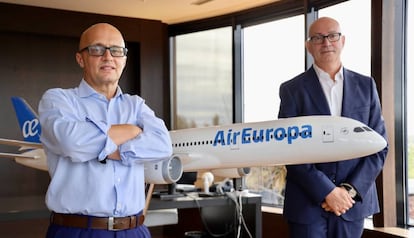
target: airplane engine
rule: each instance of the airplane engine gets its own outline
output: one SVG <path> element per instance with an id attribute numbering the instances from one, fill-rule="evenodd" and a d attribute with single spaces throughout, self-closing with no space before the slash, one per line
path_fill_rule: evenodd
<path id="1" fill-rule="evenodd" d="M 216 169 L 210 171 L 215 175 L 215 176 L 229 178 L 239 178 L 249 174 L 251 169 L 248 167 L 244 168 L 238 168 L 220 169 Z"/>
<path id="2" fill-rule="evenodd" d="M 169 159 L 162 161 L 150 163 L 145 163 L 145 180 L 147 183 L 160 184 L 169 184 L 173 183 L 177 181 L 181 178 L 183 172 L 183 168 L 181 160 L 178 157 L 174 156 Z"/>

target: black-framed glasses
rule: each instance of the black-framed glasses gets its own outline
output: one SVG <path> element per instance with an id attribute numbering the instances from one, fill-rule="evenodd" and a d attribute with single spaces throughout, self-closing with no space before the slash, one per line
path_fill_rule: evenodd
<path id="1" fill-rule="evenodd" d="M 339 40 L 341 36 L 341 33 L 337 32 L 339 33 L 330 33 L 326 35 L 319 34 L 312 36 L 308 38 L 308 41 L 312 42 L 314 44 L 322 44 L 326 38 L 330 42 L 335 42 Z"/>
<path id="2" fill-rule="evenodd" d="M 105 54 L 106 50 L 109 50 L 112 57 L 123 57 L 127 55 L 128 49 L 124 47 L 116 46 L 107 47 L 100 45 L 90 45 L 80 50 L 79 52 L 83 52 L 83 51 L 87 50 L 89 55 L 94 56 L 102 56 Z"/>

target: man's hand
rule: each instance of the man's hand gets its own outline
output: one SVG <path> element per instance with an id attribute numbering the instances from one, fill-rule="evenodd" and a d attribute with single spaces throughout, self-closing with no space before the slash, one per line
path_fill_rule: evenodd
<path id="1" fill-rule="evenodd" d="M 116 151 L 108 155 L 107 158 L 113 160 L 121 160 L 121 158 L 119 150 L 116 150 Z"/>
<path id="2" fill-rule="evenodd" d="M 337 187 L 331 191 L 326 197 L 324 202 L 320 205 L 325 211 L 332 212 L 339 216 L 346 213 L 350 208 L 352 208 L 355 203 L 355 202 L 348 193 L 346 189 L 341 187 Z"/>
<path id="3" fill-rule="evenodd" d="M 112 125 L 108 132 L 109 137 L 113 140 L 115 144 L 120 145 L 138 136 L 142 131 L 143 130 L 139 127 L 131 124 L 119 124 L 115 125 Z"/>
<path id="4" fill-rule="evenodd" d="M 140 127 L 130 124 L 119 124 L 115 125 L 112 125 L 108 132 L 109 137 L 113 140 L 115 144 L 119 146 L 120 145 L 136 137 L 141 133 L 142 133 L 142 129 Z M 119 150 L 116 150 L 116 151 L 108 155 L 107 158 L 113 160 L 121 160 L 121 158 Z"/>

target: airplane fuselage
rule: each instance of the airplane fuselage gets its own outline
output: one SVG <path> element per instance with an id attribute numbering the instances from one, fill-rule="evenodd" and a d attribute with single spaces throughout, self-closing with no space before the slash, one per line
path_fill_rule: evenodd
<path id="1" fill-rule="evenodd" d="M 178 130 L 170 133 L 173 143 L 174 154 L 179 156 L 184 162 L 184 171 L 190 171 L 202 168 L 203 169 L 252 167 L 274 165 L 330 162 L 355 158 L 371 154 L 385 147 L 386 143 L 381 136 L 361 123 L 349 118 L 325 116 L 309 116 L 261 122 L 235 124 L 224 126 Z"/>

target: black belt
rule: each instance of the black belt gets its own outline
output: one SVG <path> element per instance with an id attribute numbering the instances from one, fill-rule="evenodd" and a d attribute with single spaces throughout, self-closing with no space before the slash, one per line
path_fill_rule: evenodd
<path id="1" fill-rule="evenodd" d="M 142 225 L 145 219 L 144 215 L 136 215 L 124 217 L 96 217 L 83 215 L 55 213 L 53 212 L 51 216 L 51 223 L 57 225 L 80 228 L 91 229 L 119 230 L 133 229 Z"/>

